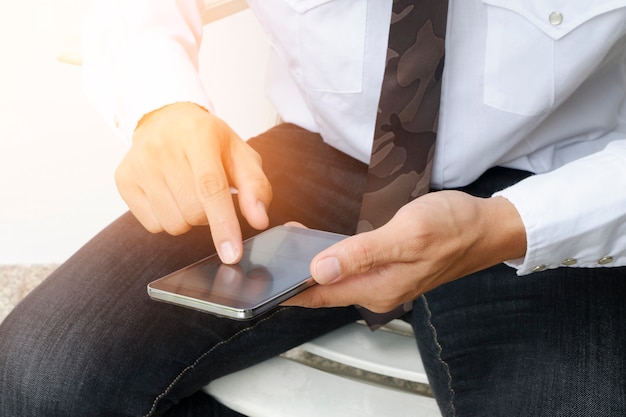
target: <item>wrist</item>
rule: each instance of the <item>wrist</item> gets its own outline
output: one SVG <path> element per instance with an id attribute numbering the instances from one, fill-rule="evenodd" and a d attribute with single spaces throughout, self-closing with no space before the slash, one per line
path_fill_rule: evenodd
<path id="1" fill-rule="evenodd" d="M 163 121 L 173 120 L 174 121 L 181 120 L 181 118 L 196 114 L 204 116 L 211 113 L 207 109 L 193 102 L 175 102 L 177 103 L 168 104 L 143 115 L 135 127 L 135 133 L 147 124 Z"/>
<path id="2" fill-rule="evenodd" d="M 526 232 L 524 224 L 515 206 L 508 200 L 499 196 L 482 199 L 483 212 L 484 214 L 483 218 L 485 222 L 483 226 L 486 233 L 495 263 L 499 263 L 510 260 L 522 258 L 525 256 L 527 247 Z"/>

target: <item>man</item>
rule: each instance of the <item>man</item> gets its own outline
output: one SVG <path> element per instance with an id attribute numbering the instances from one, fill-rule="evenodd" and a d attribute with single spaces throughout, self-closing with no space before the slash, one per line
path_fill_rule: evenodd
<path id="1" fill-rule="evenodd" d="M 358 318 L 355 304 L 380 313 L 412 300 L 413 311 L 404 316 L 412 325 L 443 415 L 623 415 L 625 411 L 625 308 L 626 217 L 625 34 L 626 2 L 492 1 L 450 0 L 441 103 L 431 189 L 436 190 L 403 206 L 389 223 L 371 232 L 358 234 L 320 253 L 311 263 L 312 276 L 321 284 L 292 299 L 289 304 L 314 308 L 284 307 L 246 324 L 152 302 L 145 296 L 145 283 L 213 252 L 211 241 L 223 262 L 234 263 L 241 257 L 241 239 L 272 225 L 294 220 L 310 227 L 354 234 L 359 215 L 383 75 L 392 2 L 388 0 L 269 0 L 249 2 L 272 43 L 268 91 L 285 124 L 245 143 L 215 114 L 198 78 L 196 56 L 201 34 L 201 1 L 138 2 L 101 3 L 87 23 L 85 73 L 88 94 L 115 128 L 133 141 L 116 174 L 119 191 L 132 211 L 99 234 L 21 304 L 0 328 L 0 415 L 226 415 L 230 412 L 196 391 L 210 380 L 252 364 Z M 239 190 L 233 200 L 229 187 Z"/>

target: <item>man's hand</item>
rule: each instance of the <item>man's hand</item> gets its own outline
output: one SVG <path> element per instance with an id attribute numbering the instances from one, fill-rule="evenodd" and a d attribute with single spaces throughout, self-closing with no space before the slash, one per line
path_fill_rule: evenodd
<path id="1" fill-rule="evenodd" d="M 132 146 L 116 171 L 116 182 L 120 193 L 132 212 L 147 230 L 155 233 L 165 231 L 173 235 L 179 235 L 198 225 L 210 225 L 212 236 L 219 255 L 224 263 L 238 262 L 242 254 L 242 238 L 229 187 L 238 188 L 238 198 L 242 213 L 252 227 L 262 229 L 267 227 L 268 221 L 266 210 L 271 200 L 271 187 L 262 170 L 260 156 L 251 148 L 224 122 L 200 107 L 190 103 L 178 103 L 164 107 L 145 116 L 140 122 L 134 133 Z"/>
<path id="2" fill-rule="evenodd" d="M 510 202 L 500 197 L 485 199 L 477 198 L 461 192 L 451 191 L 428 193 L 401 208 L 391 221 L 379 229 L 347 238 L 317 255 L 311 263 L 311 274 L 319 284 L 287 301 L 284 305 L 298 305 L 308 307 L 322 307 L 360 305 L 376 312 L 386 312 L 440 285 L 507 260 L 524 256 L 526 248 L 525 230 L 517 212 Z"/>

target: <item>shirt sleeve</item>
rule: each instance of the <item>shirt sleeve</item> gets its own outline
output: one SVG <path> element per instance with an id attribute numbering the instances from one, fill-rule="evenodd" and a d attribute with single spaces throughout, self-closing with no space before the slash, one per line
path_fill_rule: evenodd
<path id="1" fill-rule="evenodd" d="M 198 54 L 202 33 L 202 22 L 201 17 L 204 4 L 202 0 L 98 0 L 84 16 L 82 33 L 83 49 L 83 84 L 85 95 L 110 125 L 125 139 L 130 139 L 138 122 L 145 114 L 169 104 L 180 102 L 192 102 L 212 111 L 212 105 L 204 89 L 198 73 Z"/>
<path id="2" fill-rule="evenodd" d="M 527 252 L 523 259 L 512 260 L 506 263 L 516 268 L 519 276 L 551 268 L 566 267 L 609 267 L 626 265 L 626 140 L 619 140 L 611 143 L 603 150 L 570 163 L 554 171 L 530 177 L 513 186 L 493 195 L 505 197 L 516 207 L 524 223 L 527 235 Z"/>

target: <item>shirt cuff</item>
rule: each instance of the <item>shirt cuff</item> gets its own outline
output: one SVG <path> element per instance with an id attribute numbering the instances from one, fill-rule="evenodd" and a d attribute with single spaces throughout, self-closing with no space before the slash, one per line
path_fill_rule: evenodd
<path id="1" fill-rule="evenodd" d="M 170 39 L 163 39 L 157 42 L 153 39 L 145 42 L 140 38 L 135 41 L 139 44 L 127 51 L 134 51 L 121 58 L 118 62 L 124 62 L 123 68 L 115 69 L 114 79 L 123 87 L 115 98 L 114 108 L 117 109 L 113 122 L 115 128 L 120 132 L 123 137 L 131 138 L 140 119 L 146 114 L 169 104 L 180 102 L 192 102 L 210 111 L 214 111 L 212 105 L 203 87 L 196 67 L 182 47 Z"/>
<path id="2" fill-rule="evenodd" d="M 83 86 L 86 95 L 104 117 L 106 122 L 125 139 L 130 140 L 139 121 L 146 114 L 170 104 L 181 102 L 194 103 L 210 111 L 214 110 L 201 81 L 198 71 L 198 53 L 202 30 L 200 7 L 192 0 L 184 2 L 157 2 L 145 8 L 140 3 L 116 1 L 99 4 L 86 14 L 83 21 Z"/>
<path id="3" fill-rule="evenodd" d="M 525 226 L 527 238 L 527 251 L 524 258 L 505 262 L 515 268 L 519 276 L 557 267 L 609 267 L 626 265 L 626 141 L 615 141 L 602 151 L 570 163 L 552 172 L 529 177 L 515 185 L 494 194 L 505 198 L 515 206 Z"/>

